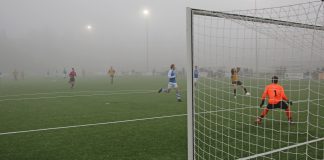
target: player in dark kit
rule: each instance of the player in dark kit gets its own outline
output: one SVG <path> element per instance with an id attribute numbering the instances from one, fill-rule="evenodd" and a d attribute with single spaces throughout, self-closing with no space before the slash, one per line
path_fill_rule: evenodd
<path id="1" fill-rule="evenodd" d="M 71 85 L 71 89 L 73 89 L 75 84 L 75 77 L 77 76 L 75 71 L 73 67 L 72 70 L 69 74 L 70 79 L 69 82 Z"/>
<path id="2" fill-rule="evenodd" d="M 195 66 L 193 73 L 194 86 L 197 87 L 197 85 L 199 77 L 199 73 L 198 66 Z"/>
<path id="3" fill-rule="evenodd" d="M 231 79 L 233 87 L 234 97 L 235 99 L 236 97 L 237 86 L 239 86 L 244 90 L 245 94 L 246 95 L 250 95 L 250 93 L 246 91 L 248 90 L 244 87 L 242 82 L 240 81 L 239 80 L 238 71 L 239 73 L 240 69 L 239 67 L 235 68 L 232 68 L 231 71 Z"/>
<path id="4" fill-rule="evenodd" d="M 114 80 L 115 73 L 116 73 L 115 69 L 111 66 L 107 73 L 110 77 L 111 79 L 111 84 L 113 84 Z"/>

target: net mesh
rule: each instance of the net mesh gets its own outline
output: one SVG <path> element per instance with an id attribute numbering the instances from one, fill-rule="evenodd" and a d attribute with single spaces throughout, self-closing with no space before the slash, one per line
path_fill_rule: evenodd
<path id="1" fill-rule="evenodd" d="M 192 25 L 193 65 L 199 67 L 199 79 L 193 89 L 194 121 L 193 125 L 194 135 L 194 159 L 237 159 L 242 158 L 251 159 L 324 159 L 324 65 L 323 60 L 324 52 L 324 10 L 321 0 L 307 3 L 274 8 L 225 12 L 220 12 L 193 10 Z M 281 109 L 271 109 L 259 125 L 254 122 L 264 109 L 259 107 L 265 86 L 271 83 L 271 78 L 274 74 L 279 77 L 279 84 L 283 86 L 288 99 L 294 101 L 291 110 L 293 123 L 289 123 L 285 111 Z M 238 79 L 243 85 L 232 85 L 231 74 L 231 68 L 240 67 Z M 244 87 L 251 94 L 245 95 Z M 236 87 L 236 96 L 234 96 L 234 87 Z"/>

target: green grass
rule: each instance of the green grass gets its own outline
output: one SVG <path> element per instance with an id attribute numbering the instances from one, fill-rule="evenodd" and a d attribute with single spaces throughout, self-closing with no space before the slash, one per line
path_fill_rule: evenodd
<path id="1" fill-rule="evenodd" d="M 81 159 L 104 159 L 131 160 L 135 159 L 146 160 L 182 160 L 187 159 L 187 146 L 186 113 L 186 100 L 185 89 L 186 85 L 183 79 L 179 81 L 183 99 L 182 103 L 177 103 L 174 91 L 170 94 L 158 94 L 156 90 L 167 85 L 165 77 L 143 77 L 132 76 L 117 78 L 114 85 L 110 85 L 107 77 L 86 78 L 78 77 L 76 87 L 71 91 L 66 79 L 58 78 L 43 78 L 14 81 L 6 79 L 0 80 L 0 133 L 71 126 L 109 122 L 117 122 L 117 123 L 42 131 L 0 135 L 0 160 L 30 159 L 58 159 L 62 160 Z M 244 84 L 252 95 L 248 96 L 241 95 L 242 91 L 238 89 L 239 96 L 234 100 L 232 93 L 232 88 L 229 84 L 229 79 L 200 79 L 198 88 L 194 89 L 196 109 L 195 124 L 196 159 L 236 159 L 240 157 L 245 157 L 304 142 L 310 140 L 324 137 L 324 123 L 323 119 L 324 111 L 324 86 L 322 81 L 311 81 L 311 92 L 308 91 L 308 81 L 280 81 L 286 90 L 286 95 L 295 102 L 292 107 L 294 124 L 289 126 L 284 112 L 280 110 L 271 110 L 260 126 L 255 124 L 255 119 L 262 111 L 258 107 L 263 90 L 268 81 L 262 80 L 244 79 Z M 307 155 L 309 159 L 323 159 L 324 141 L 306 145 L 258 158 L 256 159 L 305 159 Z M 179 115 L 172 117 L 130 121 L 123 122 L 129 120 L 166 116 Z M 309 110 L 307 101 L 309 92 L 312 101 Z M 314 116 L 309 116 L 309 124 L 307 118 L 308 113 Z M 317 117 L 312 114 L 321 115 Z"/>
<path id="2" fill-rule="evenodd" d="M 156 89 L 167 86 L 166 77 L 121 77 L 117 78 L 114 85 L 110 85 L 106 77 L 97 78 L 77 78 L 76 89 L 70 90 L 66 80 L 58 78 L 45 78 L 14 81 L 2 79 L 0 83 L 0 133 L 38 129 L 80 125 L 129 120 L 182 114 L 186 113 L 185 90 L 182 95 L 184 102 L 177 102 L 174 91 L 169 94 L 158 94 Z M 186 159 L 187 151 L 186 116 L 173 117 L 93 126 L 71 128 L 4 135 L 0 135 L 0 160 L 34 159 L 58 159 L 62 160 L 81 159 L 138 159 L 145 160 Z M 180 87 L 185 88 L 185 81 L 179 81 Z"/>

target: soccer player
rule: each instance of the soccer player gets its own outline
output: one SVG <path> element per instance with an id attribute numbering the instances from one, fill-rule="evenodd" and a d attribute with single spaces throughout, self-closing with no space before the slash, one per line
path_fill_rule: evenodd
<path id="1" fill-rule="evenodd" d="M 50 71 L 48 70 L 46 74 L 48 78 L 49 76 L 50 78 Z"/>
<path id="2" fill-rule="evenodd" d="M 70 79 L 69 82 L 71 85 L 71 89 L 73 89 L 75 84 L 75 77 L 77 76 L 75 71 L 73 67 L 72 70 L 69 74 Z"/>
<path id="3" fill-rule="evenodd" d="M 232 68 L 231 71 L 231 79 L 233 87 L 234 95 L 235 100 L 236 98 L 236 92 L 237 86 L 239 86 L 244 90 L 245 94 L 246 95 L 250 95 L 250 93 L 246 91 L 248 90 L 244 87 L 242 82 L 240 80 L 239 82 L 238 73 L 240 70 L 240 68 L 238 67 L 236 68 Z"/>
<path id="4" fill-rule="evenodd" d="M 287 97 L 284 92 L 284 88 L 280 85 L 278 83 L 278 78 L 277 76 L 273 76 L 272 79 L 272 84 L 266 86 L 262 96 L 262 101 L 260 105 L 260 107 L 263 107 L 266 97 L 268 97 L 268 104 L 266 108 L 265 107 L 261 114 L 257 119 L 256 121 L 259 125 L 261 123 L 263 118 L 267 115 L 268 111 L 271 109 L 279 108 L 285 110 L 287 118 L 289 123 L 292 123 L 292 117 L 290 107 L 291 104 L 292 106 L 292 101 L 289 101 Z"/>
<path id="5" fill-rule="evenodd" d="M 65 67 L 63 71 L 64 77 L 65 78 L 67 78 L 67 71 Z"/>
<path id="6" fill-rule="evenodd" d="M 110 76 L 111 80 L 111 84 L 113 84 L 114 76 L 116 72 L 114 68 L 113 69 L 112 65 L 108 71 L 108 75 Z"/>
<path id="7" fill-rule="evenodd" d="M 172 90 L 170 89 L 175 89 L 176 91 L 176 95 L 178 102 L 182 102 L 180 93 L 176 80 L 176 75 L 175 68 L 176 68 L 174 64 L 171 64 L 170 69 L 168 73 L 169 83 L 168 82 L 168 87 L 167 89 L 161 88 L 159 89 L 158 93 L 164 92 L 166 93 L 168 93 Z"/>
<path id="8" fill-rule="evenodd" d="M 194 86 L 197 87 L 197 86 L 199 75 L 198 65 L 197 67 L 196 65 L 193 73 L 194 77 Z"/>
<path id="9" fill-rule="evenodd" d="M 18 80 L 18 71 L 15 69 L 13 72 L 14 80 Z"/>

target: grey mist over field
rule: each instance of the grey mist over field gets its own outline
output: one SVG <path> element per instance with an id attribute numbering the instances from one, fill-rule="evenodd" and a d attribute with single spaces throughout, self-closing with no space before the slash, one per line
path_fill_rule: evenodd
<path id="1" fill-rule="evenodd" d="M 146 47 L 148 43 L 148 54 L 149 70 L 166 71 L 171 63 L 176 63 L 179 69 L 186 66 L 186 7 L 225 11 L 247 9 L 253 9 L 255 5 L 255 0 L 0 0 L 0 72 L 10 73 L 15 69 L 26 72 L 43 73 L 49 70 L 61 72 L 65 66 L 69 70 L 72 66 L 79 70 L 84 69 L 90 72 L 103 72 L 110 66 L 114 66 L 117 71 L 146 71 Z M 257 0 L 257 8 L 263 8 L 305 2 L 310 0 L 265 0 Z M 143 13 L 144 8 L 149 10 L 149 14 L 146 18 Z"/>

